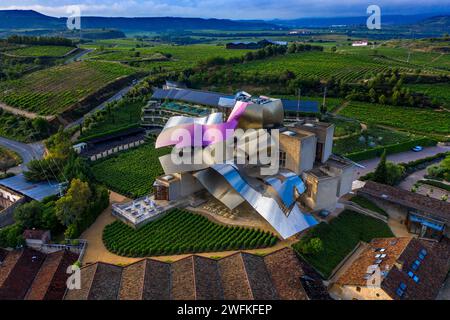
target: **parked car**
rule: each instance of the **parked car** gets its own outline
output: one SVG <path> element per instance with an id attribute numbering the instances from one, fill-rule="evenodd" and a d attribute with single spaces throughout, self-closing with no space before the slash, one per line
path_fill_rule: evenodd
<path id="1" fill-rule="evenodd" d="M 421 146 L 416 146 L 412 148 L 412 151 L 417 152 L 419 152 L 423 150 L 423 147 Z"/>

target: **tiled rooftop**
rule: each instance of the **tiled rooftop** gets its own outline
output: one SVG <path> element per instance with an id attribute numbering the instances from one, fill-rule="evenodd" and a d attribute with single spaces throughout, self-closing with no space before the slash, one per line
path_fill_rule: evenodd
<path id="1" fill-rule="evenodd" d="M 432 300 L 436 297 L 448 271 L 448 262 L 450 254 L 448 247 L 441 243 L 421 239 L 401 238 L 385 238 L 381 239 L 374 239 L 370 243 L 362 252 L 338 280 L 336 284 L 343 285 L 367 286 L 367 281 L 365 277 L 369 266 L 374 265 L 375 261 L 382 260 L 379 265 L 382 273 L 381 287 L 388 295 L 394 299 L 421 300 Z M 397 290 L 402 282 L 406 288 L 401 296 L 397 294 Z M 413 264 L 416 260 L 421 262 L 419 266 L 415 271 L 413 268 Z M 422 260 L 419 256 L 422 250 L 426 250 L 426 254 Z M 414 275 L 418 277 L 417 282 L 413 279 Z M 381 258 L 375 255 L 386 254 Z"/>
<path id="2" fill-rule="evenodd" d="M 61 251 L 46 255 L 40 252 L 30 249 L 25 249 L 9 252 L 5 258 L 4 262 L 0 267 L 0 299 L 9 299 L 49 300 L 62 300 L 66 287 L 66 281 L 68 276 L 66 273 L 67 267 L 71 265 L 77 260 L 78 256 L 68 251 Z"/>
<path id="3" fill-rule="evenodd" d="M 264 257 L 240 252 L 218 260 L 193 255 L 172 263 L 167 263 L 149 259 L 142 260 L 125 267 L 120 267 L 102 263 L 98 263 L 82 268 L 82 289 L 68 292 L 65 298 L 74 300 L 97 299 L 142 299 L 146 300 L 157 299 L 201 300 L 206 299 L 214 300 L 231 299 L 307 299 L 299 277 L 303 274 L 300 263 L 291 249 L 286 248 Z"/>

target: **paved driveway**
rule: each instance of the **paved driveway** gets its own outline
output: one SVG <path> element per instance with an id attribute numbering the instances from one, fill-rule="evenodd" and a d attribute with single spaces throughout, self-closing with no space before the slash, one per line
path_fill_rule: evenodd
<path id="1" fill-rule="evenodd" d="M 404 163 L 428 157 L 441 153 L 450 151 L 450 146 L 436 145 L 438 146 L 424 148 L 421 152 L 410 151 L 389 155 L 387 156 L 387 160 L 396 163 Z M 375 158 L 367 160 L 361 161 L 358 163 L 362 165 L 366 168 L 357 168 L 357 178 L 375 170 L 379 162 L 380 158 Z"/>
<path id="2" fill-rule="evenodd" d="M 12 173 L 13 172 L 17 173 L 23 171 L 23 166 L 30 162 L 31 160 L 36 159 L 42 159 L 44 154 L 44 147 L 42 143 L 37 143 L 27 144 L 19 142 L 2 137 L 0 137 L 0 146 L 4 147 L 17 153 L 20 155 L 24 163 L 19 167 L 12 169 Z"/>

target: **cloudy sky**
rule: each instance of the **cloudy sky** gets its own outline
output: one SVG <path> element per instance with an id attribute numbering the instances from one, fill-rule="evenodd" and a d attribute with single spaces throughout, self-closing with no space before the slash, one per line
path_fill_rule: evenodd
<path id="1" fill-rule="evenodd" d="M 121 0 L 0 0 L 0 9 L 32 9 L 53 16 L 67 16 L 68 6 L 75 5 L 81 6 L 82 15 L 111 16 L 171 16 L 244 19 L 272 19 L 277 18 L 288 19 L 306 17 L 351 16 L 357 16 L 366 15 L 366 9 L 369 4 L 376 4 L 380 6 L 384 14 L 450 13 L 450 0 L 373 0 L 369 1 L 359 0 Z"/>

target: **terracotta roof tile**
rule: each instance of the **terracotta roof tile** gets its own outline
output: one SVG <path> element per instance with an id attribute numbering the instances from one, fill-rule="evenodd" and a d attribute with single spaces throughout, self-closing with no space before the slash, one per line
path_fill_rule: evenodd
<path id="1" fill-rule="evenodd" d="M 264 262 L 264 258 L 260 256 L 245 253 L 241 253 L 242 258 L 244 262 L 245 269 L 252 293 L 253 298 L 257 300 L 271 300 L 278 299 L 277 293 L 272 283 L 270 275 L 268 271 Z"/>
<path id="2" fill-rule="evenodd" d="M 76 262 L 78 257 L 77 255 L 69 251 L 59 251 L 54 253 L 48 254 L 30 288 L 26 297 L 27 300 L 60 300 L 63 298 L 66 288 L 66 281 L 69 275 L 66 272 L 68 267 Z"/>
<path id="3" fill-rule="evenodd" d="M 145 274 L 144 287 L 142 296 L 144 300 L 169 300 L 170 298 L 171 267 L 169 263 L 160 262 L 155 260 L 147 259 L 146 270 Z"/>
<path id="4" fill-rule="evenodd" d="M 64 298 L 66 300 L 88 300 L 91 288 L 98 265 L 98 262 L 81 268 L 80 273 L 81 271 L 81 288 L 79 289 L 68 290 Z"/>
<path id="5" fill-rule="evenodd" d="M 122 300 L 142 300 L 142 295 L 146 270 L 146 260 L 142 260 L 128 266 L 123 269 L 121 285 L 120 284 L 119 299 Z"/>
<path id="6" fill-rule="evenodd" d="M 196 300 L 195 283 L 194 273 L 193 266 L 193 256 L 188 257 L 183 259 L 175 262 L 171 264 L 171 298 L 175 300 Z"/>
<path id="7" fill-rule="evenodd" d="M 220 277 L 218 268 L 217 261 L 210 259 L 198 256 L 193 256 L 194 266 L 195 283 L 196 297 L 197 300 L 216 300 L 223 299 L 223 295 L 222 290 Z"/>
<path id="8" fill-rule="evenodd" d="M 345 285 L 365 286 L 367 283 L 367 279 L 365 279 L 369 266 L 374 265 L 375 261 L 378 260 L 375 256 L 378 254 L 386 254 L 386 258 L 382 259 L 380 266 L 381 271 L 388 271 L 392 268 L 399 257 L 410 241 L 410 238 L 380 238 L 378 239 L 373 239 L 369 245 L 365 248 L 357 258 L 345 272 L 337 281 L 338 284 Z M 385 252 L 376 252 L 377 249 L 381 249 L 384 248 Z"/>
<path id="9" fill-rule="evenodd" d="M 219 272 L 221 277 L 224 299 L 227 300 L 249 300 L 254 299 L 251 291 L 249 282 L 247 277 L 243 260 L 241 254 L 237 253 L 228 257 L 223 258 L 218 261 L 219 268 Z"/>
<path id="10" fill-rule="evenodd" d="M 91 285 L 88 300 L 115 300 L 118 298 L 121 279 L 122 273 L 122 267 L 104 263 L 97 263 L 97 266 L 94 278 Z"/>
<path id="11" fill-rule="evenodd" d="M 385 201 L 389 201 L 394 203 L 413 208 L 422 211 L 423 214 L 442 221 L 446 223 L 450 223 L 450 204 L 447 202 L 407 191 L 399 188 L 373 182 L 374 181 L 367 181 L 363 188 L 359 189 L 357 193 L 367 194 Z"/>
<path id="12" fill-rule="evenodd" d="M 420 239 L 413 239 L 398 259 L 402 266 L 401 270 L 395 266 L 382 283 L 382 288 L 394 299 L 419 300 L 434 300 L 438 294 L 441 287 L 446 277 L 448 270 L 448 266 L 449 252 L 447 247 L 443 247 L 440 243 Z M 426 250 L 427 254 L 416 271 L 411 268 L 415 260 L 418 260 L 418 256 L 422 249 Z M 408 286 L 402 298 L 395 293 L 400 284 L 401 281 Z M 407 274 L 411 271 L 420 278 L 418 284 Z"/>
<path id="13" fill-rule="evenodd" d="M 0 266 L 0 289 L 3 285 L 3 284 L 8 277 L 10 273 L 15 266 L 17 262 L 21 256 L 23 251 L 13 251 L 8 254 Z"/>
<path id="14" fill-rule="evenodd" d="M 20 300 L 24 298 L 26 294 L 41 266 L 45 258 L 45 254 L 39 252 L 31 249 L 24 249 L 22 253 L 7 277 L 0 288 L 0 300 Z"/>
<path id="15" fill-rule="evenodd" d="M 301 278 L 304 274 L 302 267 L 294 252 L 290 248 L 285 248 L 263 257 L 275 288 L 277 291 L 279 298 L 283 300 L 307 300 L 308 297 L 301 283 Z"/>

